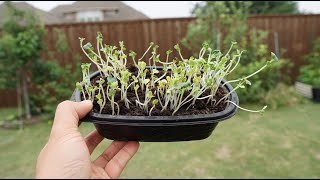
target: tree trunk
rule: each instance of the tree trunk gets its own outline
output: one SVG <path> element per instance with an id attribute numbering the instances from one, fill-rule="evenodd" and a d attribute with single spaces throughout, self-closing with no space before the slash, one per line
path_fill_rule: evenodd
<path id="1" fill-rule="evenodd" d="M 30 104 L 28 91 L 27 86 L 27 77 L 25 76 L 22 77 L 23 83 L 23 94 L 24 98 L 25 110 L 26 118 L 29 119 L 31 118 Z"/>
<path id="2" fill-rule="evenodd" d="M 18 72 L 16 73 L 17 83 L 16 87 L 17 93 L 17 97 L 18 113 L 18 118 L 20 121 L 20 129 L 23 129 L 22 111 L 22 105 L 21 101 L 22 103 L 21 92 L 21 87 L 20 76 Z"/>

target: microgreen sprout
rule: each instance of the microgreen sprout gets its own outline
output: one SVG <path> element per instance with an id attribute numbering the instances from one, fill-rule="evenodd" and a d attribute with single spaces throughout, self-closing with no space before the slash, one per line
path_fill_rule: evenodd
<path id="1" fill-rule="evenodd" d="M 95 48 L 90 42 L 84 43 L 85 38 L 79 38 L 81 48 L 84 53 L 91 63 L 87 63 L 81 64 L 82 72 L 82 81 L 76 83 L 77 89 L 82 93 L 83 99 L 89 99 L 92 101 L 96 101 L 100 108 L 100 114 L 106 106 L 111 107 L 112 115 L 119 115 L 122 108 L 130 109 L 131 106 L 136 106 L 142 109 L 146 115 L 152 116 L 155 108 L 160 108 L 161 112 L 168 111 L 174 116 L 183 106 L 187 109 L 194 107 L 198 101 L 202 100 L 214 107 L 222 103 L 230 103 L 242 110 L 250 112 L 263 113 L 267 106 L 264 107 L 260 110 L 252 110 L 241 107 L 233 102 L 229 100 L 230 94 L 241 88 L 250 87 L 252 83 L 249 79 L 257 74 L 279 59 L 274 53 L 271 53 L 271 59 L 265 63 L 266 64 L 252 73 L 242 77 L 222 83 L 227 76 L 234 71 L 239 64 L 242 55 L 244 51 L 237 50 L 233 51 L 236 42 L 232 42 L 230 47 L 225 54 L 219 50 L 213 50 L 207 42 L 204 42 L 198 56 L 188 58 L 182 57 L 181 48 L 178 43 L 173 47 L 178 53 L 180 58 L 169 59 L 173 50 L 166 50 L 165 61 L 161 60 L 158 50 L 159 46 L 151 42 L 147 49 L 141 57 L 137 60 L 137 53 L 131 50 L 126 55 L 126 48 L 123 41 L 119 41 L 119 47 L 103 44 L 103 36 L 99 31 L 97 34 L 97 40 Z M 94 83 L 90 81 L 90 67 L 92 62 L 97 67 L 100 73 L 100 79 Z M 232 91 L 228 92 L 222 97 L 217 97 L 218 89 L 232 83 L 236 83 Z M 127 67 L 129 63 L 133 65 L 137 70 L 134 74 Z M 132 92 L 134 97 L 128 97 L 128 91 Z M 161 70 L 157 68 L 157 64 L 161 64 L 163 68 Z M 119 107 L 119 102 L 123 102 L 124 106 Z M 151 55 L 147 58 L 145 58 L 149 52 Z M 131 57 L 132 63 L 129 61 Z"/>

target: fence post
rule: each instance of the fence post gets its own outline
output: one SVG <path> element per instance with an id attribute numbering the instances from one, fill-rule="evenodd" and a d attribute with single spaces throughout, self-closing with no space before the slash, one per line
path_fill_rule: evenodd
<path id="1" fill-rule="evenodd" d="M 276 55 L 280 58 L 281 58 L 280 55 L 279 49 L 279 45 L 278 32 L 274 32 L 274 43 Z"/>

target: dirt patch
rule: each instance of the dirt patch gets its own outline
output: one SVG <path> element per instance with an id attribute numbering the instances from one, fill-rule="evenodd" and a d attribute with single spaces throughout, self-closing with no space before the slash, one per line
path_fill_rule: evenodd
<path id="1" fill-rule="evenodd" d="M 218 149 L 218 150 L 215 155 L 217 155 L 215 156 L 219 159 L 227 159 L 231 158 L 231 155 L 232 151 L 229 147 L 225 146 L 221 147 L 223 148 Z"/>

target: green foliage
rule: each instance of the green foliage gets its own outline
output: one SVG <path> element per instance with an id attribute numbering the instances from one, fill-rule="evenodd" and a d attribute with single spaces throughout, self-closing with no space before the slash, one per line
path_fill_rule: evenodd
<path id="1" fill-rule="evenodd" d="M 15 72 L 18 66 L 19 66 L 18 62 L 16 63 L 12 63 L 14 59 L 14 55 L 12 51 L 13 48 L 14 50 L 15 45 L 13 36 L 8 34 L 9 35 L 3 36 L 0 39 L 0 89 L 12 89 L 16 87 L 16 76 L 11 72 Z"/>
<path id="2" fill-rule="evenodd" d="M 32 73 L 37 74 L 42 74 L 41 76 L 37 75 L 38 76 L 32 76 L 32 81 L 36 88 L 38 92 L 30 96 L 32 111 L 34 114 L 47 113 L 53 115 L 55 109 L 57 104 L 62 101 L 70 98 L 74 89 L 73 82 L 78 80 L 81 72 L 77 67 L 81 67 L 80 66 L 79 60 L 74 60 L 77 64 L 75 68 L 70 65 L 64 67 L 59 65 L 55 60 L 47 61 L 39 61 L 41 60 L 34 62 L 31 69 Z"/>
<path id="3" fill-rule="evenodd" d="M 273 65 L 256 75 L 251 78 L 252 85 L 245 89 L 238 89 L 237 93 L 241 102 L 261 102 L 269 91 L 274 89 L 277 85 L 280 81 L 281 83 L 282 76 L 286 76 L 280 72 L 281 68 L 288 63 L 285 59 L 281 59 L 278 63 L 274 63 Z M 264 63 L 264 61 L 255 61 L 244 65 L 240 64 L 231 76 L 232 77 L 242 77 L 246 75 L 246 74 L 250 74 L 252 73 L 261 67 Z"/>
<path id="4" fill-rule="evenodd" d="M 41 51 L 45 49 L 45 44 L 44 37 L 45 33 L 44 26 L 36 15 L 31 11 L 22 11 L 15 8 L 11 3 L 12 2 L 7 1 L 4 8 L 8 11 L 7 18 L 3 24 L 2 39 L 0 42 L 0 60 L 2 65 L 0 65 L 0 70 L 1 74 L 0 78 L 0 82 L 6 82 L 1 84 L 2 88 L 15 88 L 22 87 L 22 93 L 18 94 L 18 98 L 21 99 L 23 93 L 24 99 L 24 104 L 27 119 L 31 117 L 29 95 L 28 89 L 30 85 L 28 81 L 31 75 L 30 70 L 31 66 L 34 61 L 38 60 L 41 54 Z"/>
<path id="5" fill-rule="evenodd" d="M 230 42 L 235 41 L 239 43 L 244 40 L 245 36 L 244 35 L 247 29 L 246 24 L 246 20 L 248 16 L 248 9 L 252 2 L 220 1 L 207 1 L 206 3 L 198 5 L 196 7 L 193 11 L 193 15 L 197 17 L 196 22 L 189 25 L 188 30 L 186 36 L 182 41 L 183 45 L 190 49 L 197 49 L 201 48 L 203 42 L 206 42 L 211 45 L 213 49 L 219 49 L 223 50 L 229 47 Z"/>
<path id="6" fill-rule="evenodd" d="M 319 38 L 314 42 L 312 50 L 309 54 L 308 53 L 305 57 L 306 62 L 305 63 L 300 69 L 300 75 L 298 76 L 298 80 L 305 83 L 315 86 L 320 87 L 320 38 Z"/>
<path id="7" fill-rule="evenodd" d="M 229 1 L 213 1 L 198 5 L 194 10 L 194 14 L 197 18 L 195 23 L 189 26 L 186 36 L 182 42 L 185 46 L 193 50 L 201 47 L 199 42 L 204 41 L 209 42 L 211 48 L 220 47 L 222 50 L 227 51 L 226 45 L 234 41 L 239 42 L 234 46 L 238 49 L 245 49 L 241 56 L 241 61 L 237 68 L 228 78 L 236 78 L 245 76 L 246 74 L 250 74 L 259 69 L 270 55 L 266 42 L 269 32 L 255 29 L 248 29 L 247 23 L 247 19 L 250 14 L 250 9 L 255 2 Z M 237 92 L 241 102 L 247 102 L 262 101 L 267 92 L 275 87 L 278 82 L 285 80 L 289 78 L 286 74 L 281 72 L 289 69 L 291 65 L 288 60 L 281 58 L 279 63 L 275 63 L 266 70 L 252 77 L 251 82 L 254 82 L 250 87 L 243 89 L 239 89 Z"/>
<path id="8" fill-rule="evenodd" d="M 76 67 L 80 67 L 79 62 L 74 68 L 70 65 L 60 66 L 54 58 L 53 56 L 45 60 L 40 59 L 41 51 L 46 50 L 45 37 L 45 31 L 44 26 L 38 18 L 33 12 L 21 11 L 12 6 L 11 2 L 5 2 L 9 13 L 3 27 L 3 35 L 0 39 L 0 88 L 16 88 L 16 85 L 20 83 L 23 78 L 30 79 L 27 85 L 30 89 L 34 89 L 30 93 L 30 98 L 31 110 L 33 114 L 46 113 L 53 115 L 56 106 L 59 102 L 70 98 L 74 87 L 72 86 L 73 82 L 77 80 L 80 73 Z M 54 29 L 55 36 L 56 36 L 54 45 L 58 53 L 66 53 L 70 51 L 70 49 L 66 41 L 64 33 L 60 30 Z M 71 60 L 72 61 L 80 62 L 79 56 L 75 54 L 75 59 Z M 46 52 L 50 55 L 54 55 L 52 52 Z"/>
<path id="9" fill-rule="evenodd" d="M 55 38 L 56 36 L 55 42 L 56 40 L 55 44 L 55 48 L 57 51 L 57 52 L 61 53 L 65 53 L 70 51 L 70 49 L 68 43 L 66 41 L 66 36 L 64 32 L 60 29 L 55 28 L 54 30 Z"/>
<path id="10" fill-rule="evenodd" d="M 13 7 L 10 2 L 4 2 L 6 3 L 9 15 L 3 25 L 3 35 L 0 41 L 0 60 L 2 65 L 0 66 L 1 78 L 6 80 L 10 79 L 9 84 L 4 87 L 15 87 L 17 79 L 16 78 L 20 79 L 24 77 L 28 76 L 28 71 L 33 61 L 37 60 L 40 56 L 41 51 L 45 48 L 44 36 L 45 34 L 44 28 L 36 16 L 35 16 L 30 12 L 21 11 Z M 18 75 L 13 74 L 13 72 L 16 72 Z M 11 71 L 14 69 L 15 71 Z"/>
<path id="11" fill-rule="evenodd" d="M 38 18 L 31 13 L 33 12 L 25 11 L 21 11 L 14 8 L 10 3 L 6 2 L 8 6 L 9 14 L 7 21 L 4 22 L 3 29 L 4 35 L 2 38 L 6 39 L 6 38 L 10 37 L 11 45 L 11 49 L 7 48 L 6 52 L 11 55 L 10 57 L 15 59 L 16 65 L 20 68 L 26 64 L 31 60 L 36 59 L 40 57 L 40 52 L 45 48 L 45 44 L 44 39 L 45 31 L 43 26 L 40 22 Z"/>
<path id="12" fill-rule="evenodd" d="M 252 5 L 250 7 L 250 13 L 253 14 L 278 14 L 287 13 L 289 14 L 294 13 L 298 13 L 299 11 L 297 2 L 293 1 L 252 1 Z"/>
<path id="13" fill-rule="evenodd" d="M 301 95 L 297 93 L 294 87 L 283 83 L 278 83 L 273 89 L 269 90 L 266 94 L 262 99 L 262 101 L 264 104 L 268 104 L 268 107 L 275 109 L 282 107 L 291 107 L 298 104 L 302 104 L 306 103 L 306 99 L 301 96 Z"/>
<path id="14" fill-rule="evenodd" d="M 284 14 L 284 13 L 288 14 L 299 13 L 298 5 L 297 2 L 293 1 L 250 1 L 250 6 L 248 7 L 249 11 L 249 14 Z M 233 5 L 235 7 L 240 9 L 243 2 L 241 1 L 233 1 L 235 2 L 229 1 L 224 1 L 220 3 L 224 3 L 227 8 L 232 8 Z M 193 13 L 199 8 L 203 8 L 205 3 L 209 3 L 209 1 L 199 3 L 197 3 L 195 7 L 192 11 Z"/>

